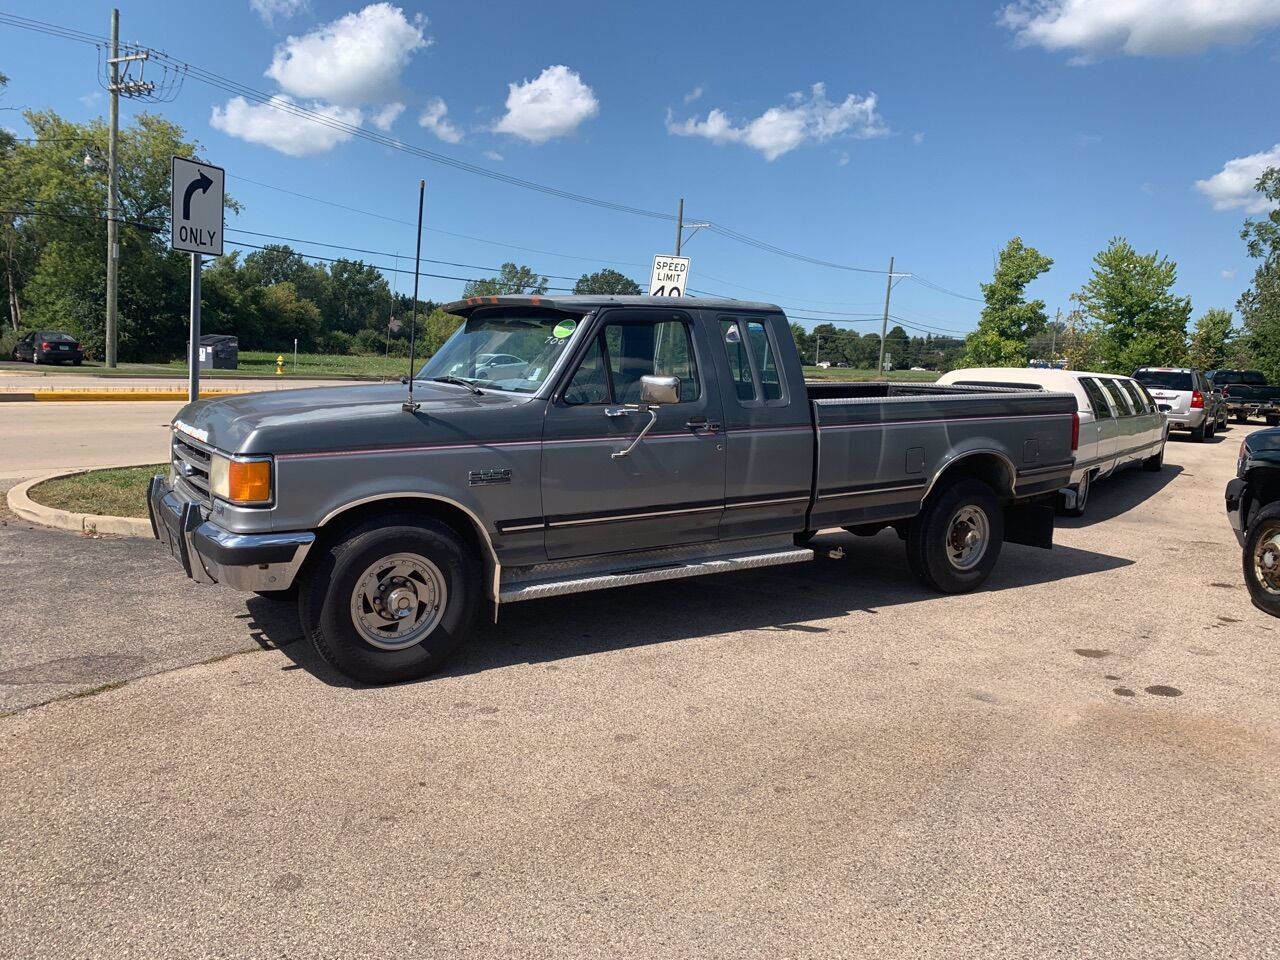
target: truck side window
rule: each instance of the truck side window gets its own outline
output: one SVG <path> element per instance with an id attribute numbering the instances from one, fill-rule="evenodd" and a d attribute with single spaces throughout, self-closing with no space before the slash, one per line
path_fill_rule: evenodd
<path id="1" fill-rule="evenodd" d="M 1109 379 L 1101 381 L 1115 402 L 1117 412 L 1119 416 L 1124 417 L 1132 415 L 1134 411 L 1130 409 L 1130 405 L 1117 385 L 1116 381 Z"/>
<path id="2" fill-rule="evenodd" d="M 604 404 L 609 402 L 609 383 L 598 337 L 591 345 L 564 394 L 565 402 L 571 404 Z"/>
<path id="3" fill-rule="evenodd" d="M 1101 388 L 1094 378 L 1081 378 L 1081 383 L 1090 402 L 1096 420 L 1110 419 L 1113 415 L 1109 404 Z"/>
<path id="4" fill-rule="evenodd" d="M 736 395 L 739 401 L 752 401 L 756 399 L 756 391 L 747 350 L 738 321 L 730 319 L 720 319 L 721 340 L 725 348 L 729 366 L 734 383 Z"/>
<path id="5" fill-rule="evenodd" d="M 769 336 L 763 323 L 759 321 L 749 321 L 747 325 L 752 354 L 756 368 L 760 375 L 763 397 L 766 401 L 782 399 L 782 388 L 780 375 Z"/>
<path id="6" fill-rule="evenodd" d="M 700 398 L 701 390 L 690 332 L 687 324 L 678 320 L 654 322 L 618 322 L 606 324 L 584 357 L 564 393 L 564 401 L 569 404 L 639 403 L 642 378 L 647 375 L 674 376 L 680 379 L 680 402 L 690 402 Z"/>

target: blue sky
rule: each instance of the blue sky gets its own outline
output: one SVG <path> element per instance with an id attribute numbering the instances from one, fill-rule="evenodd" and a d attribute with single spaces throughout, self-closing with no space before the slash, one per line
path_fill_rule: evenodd
<path id="1" fill-rule="evenodd" d="M 1191 0 L 1050 0 L 1031 9 L 997 2 L 603 4 L 596 2 L 343 4 L 329 0 L 226 0 L 215 4 L 121 0 L 122 35 L 253 88 L 421 146 L 505 174 L 641 208 L 672 213 L 683 195 L 689 220 L 705 219 L 766 242 L 824 260 L 883 271 L 892 253 L 897 269 L 974 298 L 1003 242 L 1018 234 L 1056 261 L 1031 290 L 1054 310 L 1087 279 L 1092 256 L 1115 234 L 1173 257 L 1197 315 L 1210 306 L 1232 307 L 1253 272 L 1238 236 L 1257 167 L 1280 156 L 1280 0 L 1237 0 L 1228 12 Z M 427 180 L 427 226 L 423 257 L 489 267 L 514 259 L 547 274 L 572 277 L 611 264 L 645 283 L 652 255 L 673 252 L 674 226 L 519 189 L 297 120 L 188 77 L 177 99 L 151 108 L 188 128 L 246 208 L 226 226 L 412 256 L 413 228 L 294 197 L 251 180 L 411 222 L 419 177 Z M 775 301 L 808 317 L 879 312 L 885 277 L 799 263 L 702 230 L 688 242 L 694 290 Z M 75 120 L 106 114 L 92 47 L 0 25 L 0 69 L 12 79 L 6 105 L 54 109 Z M 981 305 L 905 279 L 894 289 L 892 310 L 914 333 L 971 330 Z M 110 4 L 10 1 L 6 11 L 102 35 L 108 32 Z M 462 283 L 432 278 L 423 292 L 434 299 L 454 298 Z M 426 267 L 434 272 L 474 277 L 476 269 Z M 334 250 L 297 243 L 302 251 L 336 257 Z M 124 102 L 125 119 L 142 105 Z"/>

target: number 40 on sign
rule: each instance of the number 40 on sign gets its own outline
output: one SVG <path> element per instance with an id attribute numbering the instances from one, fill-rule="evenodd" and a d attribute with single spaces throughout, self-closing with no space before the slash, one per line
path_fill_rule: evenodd
<path id="1" fill-rule="evenodd" d="M 686 293 L 690 259 L 685 257 L 657 255 L 654 259 L 649 292 L 651 296 L 681 297 Z"/>

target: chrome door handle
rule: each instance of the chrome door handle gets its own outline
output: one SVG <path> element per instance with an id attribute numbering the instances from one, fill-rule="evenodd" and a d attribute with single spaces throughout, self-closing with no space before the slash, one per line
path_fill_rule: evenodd
<path id="1" fill-rule="evenodd" d="M 707 430 L 713 433 L 719 433 L 721 425 L 719 421 L 709 421 L 704 417 L 696 417 L 686 421 L 686 427 L 693 430 Z"/>

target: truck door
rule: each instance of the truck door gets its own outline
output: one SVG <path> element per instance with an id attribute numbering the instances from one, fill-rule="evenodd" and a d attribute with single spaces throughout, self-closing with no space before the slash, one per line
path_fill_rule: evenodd
<path id="1" fill-rule="evenodd" d="M 791 335 L 782 314 L 713 314 L 704 310 L 708 329 L 720 342 L 715 352 L 724 409 L 728 448 L 726 507 L 719 532 L 722 540 L 789 533 L 803 530 L 811 493 L 815 437 L 801 368 L 793 350 L 779 349 L 791 343 Z"/>
<path id="2" fill-rule="evenodd" d="M 547 555 L 554 560 L 716 540 L 724 505 L 726 456 L 722 422 L 722 406 L 704 333 L 684 310 L 627 308 L 602 311 L 593 332 L 550 401 L 544 423 L 541 483 Z M 679 401 L 639 411 L 642 375 L 679 377 Z M 652 413 L 657 419 L 641 441 L 631 444 L 650 422 Z"/>

